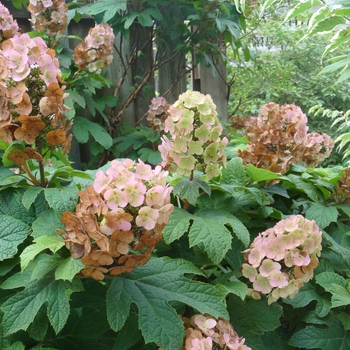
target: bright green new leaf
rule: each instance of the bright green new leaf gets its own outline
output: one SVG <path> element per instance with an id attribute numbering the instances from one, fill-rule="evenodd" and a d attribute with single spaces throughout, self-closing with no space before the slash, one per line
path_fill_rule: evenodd
<path id="1" fill-rule="evenodd" d="M 287 14 L 283 22 L 284 23 L 288 21 L 293 18 L 305 13 L 306 12 L 313 7 L 321 5 L 323 3 L 319 0 L 304 0 L 299 2 L 298 2 L 296 6 L 291 9 Z"/>
<path id="2" fill-rule="evenodd" d="M 42 236 L 57 236 L 57 232 L 56 229 L 64 229 L 64 226 L 59 217 L 57 213 L 54 209 L 50 209 L 45 211 L 40 215 L 38 217 L 33 223 L 32 226 L 32 233 L 31 235 L 35 238 Z"/>
<path id="3" fill-rule="evenodd" d="M 342 16 L 333 16 L 335 15 L 328 17 L 324 18 L 316 23 L 313 28 L 309 31 L 308 35 L 312 35 L 318 33 L 327 32 L 332 30 L 337 26 L 345 23 L 346 19 Z"/>
<path id="4" fill-rule="evenodd" d="M 20 256 L 21 260 L 21 269 L 24 270 L 28 266 L 29 262 L 35 258 L 38 254 L 44 250 L 48 249 L 55 254 L 59 249 L 65 245 L 63 237 L 62 237 L 57 234 L 56 236 L 41 236 L 35 239 L 34 240 L 34 244 L 27 246 L 23 251 Z"/>
<path id="5" fill-rule="evenodd" d="M 266 181 L 277 179 L 280 178 L 278 174 L 265 169 L 257 168 L 253 165 L 251 164 L 247 164 L 246 166 L 246 170 L 253 183 L 255 182 Z"/>
<path id="6" fill-rule="evenodd" d="M 27 237 L 30 233 L 30 228 L 23 222 L 17 219 L 7 215 L 0 215 L 0 222 L 1 226 L 0 235 L 0 261 L 11 258 L 17 253 L 17 249 L 18 245 L 22 243 Z"/>
<path id="7" fill-rule="evenodd" d="M 222 284 L 222 285 L 226 290 L 227 288 L 228 293 L 230 293 L 234 294 L 238 296 L 243 300 L 244 300 L 247 294 L 248 288 L 247 284 L 243 282 L 236 280 L 238 281 L 230 281 Z"/>
<path id="8" fill-rule="evenodd" d="M 242 159 L 239 157 L 235 157 L 237 158 L 233 158 L 228 162 L 227 163 L 226 168 L 222 168 L 222 176 L 221 183 L 224 184 L 235 186 L 244 186 L 246 181 L 246 175 L 243 164 L 242 163 Z"/>
<path id="9" fill-rule="evenodd" d="M 201 313 L 208 313 L 215 317 L 222 317 L 227 319 L 228 315 L 225 306 L 225 295 L 220 288 L 183 277 L 183 274 L 202 274 L 200 270 L 186 260 L 171 260 L 167 258 L 153 258 L 145 265 L 138 268 L 133 272 L 122 277 L 113 279 L 107 294 L 107 317 L 112 329 L 116 331 L 122 328 L 128 318 L 131 304 L 135 304 L 139 311 L 139 326 L 146 343 L 154 342 L 165 350 L 181 349 L 184 333 L 183 324 L 176 311 L 169 305 L 169 301 L 178 301 L 194 308 Z"/>
<path id="10" fill-rule="evenodd" d="M 69 301 L 66 290 L 72 288 L 72 283 L 60 280 L 56 282 L 52 276 L 47 276 L 40 280 L 36 280 L 29 283 L 24 290 L 10 297 L 1 305 L 1 309 L 4 313 L 3 326 L 6 334 L 12 334 L 20 330 L 26 330 L 32 322 L 42 306 L 47 302 L 47 307 L 49 320 L 55 331 L 57 333 L 62 329 L 67 320 L 69 313 Z"/>
<path id="11" fill-rule="evenodd" d="M 43 188 L 37 187 L 29 187 L 24 193 L 22 197 L 22 203 L 24 207 L 28 210 L 35 200 L 40 192 L 43 191 Z"/>
<path id="12" fill-rule="evenodd" d="M 336 222 L 338 217 L 338 211 L 335 207 L 327 206 L 323 204 L 319 203 L 312 203 L 310 207 L 307 209 L 305 214 L 306 218 L 310 220 L 314 220 L 321 230 L 325 228 L 332 222 Z"/>
<path id="13" fill-rule="evenodd" d="M 85 266 L 81 261 L 81 259 L 75 259 L 70 256 L 69 257 L 62 261 L 59 265 L 55 272 L 55 276 L 56 280 L 60 279 L 65 280 L 72 281 L 76 274 L 84 268 Z"/>
<path id="14" fill-rule="evenodd" d="M 45 197 L 50 207 L 56 211 L 58 215 L 62 215 L 63 212 L 68 211 L 73 211 L 78 201 L 78 188 L 74 186 L 73 187 L 55 188 L 44 188 Z"/>

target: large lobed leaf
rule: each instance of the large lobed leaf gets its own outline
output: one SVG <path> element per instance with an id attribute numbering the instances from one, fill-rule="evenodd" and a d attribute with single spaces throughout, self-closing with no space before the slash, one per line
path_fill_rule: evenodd
<path id="1" fill-rule="evenodd" d="M 171 260 L 167 258 L 153 258 L 145 265 L 136 269 L 133 273 L 128 274 L 121 278 L 115 278 L 110 285 L 107 295 L 107 317 L 112 329 L 116 331 L 121 329 L 128 318 L 131 304 L 136 304 L 139 311 L 139 326 L 146 343 L 154 342 L 165 350 L 180 349 L 185 335 L 183 325 L 175 310 L 169 305 L 169 301 L 178 301 L 194 308 L 201 313 L 208 313 L 215 317 L 222 317 L 227 319 L 228 315 L 225 306 L 225 290 L 205 283 L 190 280 L 182 275 L 187 274 L 202 274 L 200 270 L 186 260 Z"/>
<path id="2" fill-rule="evenodd" d="M 166 227 L 163 229 L 163 235 L 165 240 L 168 244 L 179 238 L 188 231 L 190 247 L 203 244 L 206 252 L 211 260 L 216 264 L 220 263 L 231 246 L 232 236 L 230 230 L 225 226 L 230 226 L 237 237 L 245 246 L 249 245 L 250 239 L 249 232 L 240 220 L 231 214 L 225 211 L 217 209 L 207 209 L 201 210 L 192 215 L 184 210 L 175 208 Z M 193 224 L 190 226 L 190 221 Z"/>
<path id="3" fill-rule="evenodd" d="M 42 306 L 47 302 L 47 316 L 57 335 L 57 333 L 62 329 L 66 322 L 70 313 L 69 300 L 67 290 L 75 291 L 76 287 L 72 283 L 61 280 L 56 281 L 53 276 L 45 276 L 43 279 L 31 281 L 27 284 L 24 290 L 7 299 L 1 306 L 1 309 L 4 314 L 3 323 L 4 333 L 8 335 L 15 333 L 20 330 L 26 330 L 33 321 Z"/>

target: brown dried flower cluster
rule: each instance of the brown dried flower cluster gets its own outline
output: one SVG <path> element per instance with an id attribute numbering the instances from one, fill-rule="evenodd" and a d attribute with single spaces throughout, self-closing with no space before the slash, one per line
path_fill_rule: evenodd
<path id="1" fill-rule="evenodd" d="M 339 180 L 337 188 L 337 192 L 342 195 L 345 196 L 347 204 L 350 200 L 350 168 L 347 169 L 346 168 L 340 180 Z"/>
<path id="2" fill-rule="evenodd" d="M 257 118 L 253 117 L 244 118 L 236 117 L 230 118 L 233 128 L 238 129 L 244 129 L 247 137 L 250 143 L 245 151 L 238 151 L 238 156 L 242 158 L 245 164 L 253 164 L 258 167 L 270 170 L 275 172 L 284 173 L 288 171 L 292 163 L 298 163 L 310 167 L 315 167 L 322 163 L 330 154 L 334 145 L 334 141 L 329 136 L 325 134 L 312 133 L 308 134 L 307 118 L 300 108 L 292 104 L 281 106 L 274 103 L 270 103 L 261 107 Z"/>

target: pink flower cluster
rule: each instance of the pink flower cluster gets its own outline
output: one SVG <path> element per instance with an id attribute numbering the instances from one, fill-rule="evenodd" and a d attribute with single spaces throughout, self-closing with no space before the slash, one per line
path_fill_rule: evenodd
<path id="1" fill-rule="evenodd" d="M 34 38 L 30 38 L 28 34 L 21 34 L 9 39 L 2 43 L 2 49 L 0 52 L 0 75 L 6 78 L 10 78 L 16 82 L 24 80 L 30 73 L 32 68 L 40 68 L 41 72 L 41 77 L 47 86 L 53 82 L 57 82 L 61 75 L 61 72 L 59 68 L 59 61 L 55 56 L 55 52 L 48 48 L 42 38 L 38 37 Z"/>
<path id="2" fill-rule="evenodd" d="M 59 38 L 63 35 L 66 28 L 68 24 L 67 11 L 68 13 L 68 6 L 66 5 L 64 0 L 30 0 L 28 8 L 29 12 L 31 12 L 31 20 L 34 30 L 38 32 L 42 32 L 46 34 L 50 37 L 54 37 Z"/>
<path id="3" fill-rule="evenodd" d="M 220 318 L 217 320 L 209 315 L 195 314 L 190 320 L 184 318 L 185 324 L 185 327 L 187 322 L 186 335 L 183 350 L 210 350 L 220 348 L 220 349 L 239 350 L 251 350 L 251 348 L 245 345 L 245 338 L 240 338 L 233 328 L 229 321 Z"/>
<path id="4" fill-rule="evenodd" d="M 123 161 L 113 160 L 110 167 L 106 172 L 98 171 L 93 186 L 94 190 L 101 195 L 105 205 L 102 211 L 104 218 L 100 225 L 101 232 L 107 235 L 111 235 L 116 230 L 127 231 L 137 227 L 152 230 L 158 225 L 166 224 L 173 210 L 173 206 L 170 202 L 170 194 L 173 189 L 166 184 L 167 172 L 162 171 L 162 167 L 158 166 L 153 170 L 150 165 L 145 164 L 140 159 L 136 165 L 133 160 L 127 159 Z M 132 215 L 122 215 L 127 212 Z"/>
<path id="5" fill-rule="evenodd" d="M 226 156 L 223 151 L 228 142 L 226 137 L 220 139 L 223 129 L 218 119 L 215 105 L 210 95 L 204 95 L 196 91 L 189 91 L 180 95 L 178 100 L 169 108 L 168 112 L 169 116 L 165 121 L 165 126 L 164 131 L 170 133 L 170 140 L 165 136 L 162 137 L 162 144 L 158 147 L 163 160 L 161 165 L 169 168 L 173 171 L 181 175 L 189 176 L 195 170 L 204 171 L 209 179 L 219 175 L 220 173 L 220 165 L 225 166 Z"/>
<path id="6" fill-rule="evenodd" d="M 253 289 L 249 291 L 253 298 L 260 298 L 260 294 L 267 294 L 269 304 L 276 301 L 281 298 L 293 297 L 303 285 L 313 277 L 313 271 L 318 264 L 318 260 L 321 250 L 322 233 L 314 221 L 306 219 L 300 215 L 293 215 L 286 219 L 278 222 L 274 227 L 267 230 L 258 235 L 254 240 L 249 249 L 244 251 L 245 261 L 242 267 L 242 274 L 252 283 Z"/>
<path id="7" fill-rule="evenodd" d="M 20 34 L 20 30 L 18 26 L 17 21 L 13 19 L 13 17 L 5 6 L 0 2 L 0 44 L 2 43 L 1 42 L 14 36 Z"/>
<path id="8" fill-rule="evenodd" d="M 98 73 L 98 74 L 112 62 L 113 58 L 113 49 L 114 41 L 115 37 L 112 28 L 107 24 L 100 24 L 95 27 L 90 29 L 88 34 L 84 41 L 77 45 L 74 51 L 73 59 L 80 69 Z"/>
<path id="9" fill-rule="evenodd" d="M 164 97 L 156 97 L 151 100 L 151 103 L 147 115 L 147 120 L 151 129 L 159 131 L 163 131 L 164 129 L 164 123 L 166 119 L 168 116 L 168 110 L 170 106 L 167 102 Z"/>

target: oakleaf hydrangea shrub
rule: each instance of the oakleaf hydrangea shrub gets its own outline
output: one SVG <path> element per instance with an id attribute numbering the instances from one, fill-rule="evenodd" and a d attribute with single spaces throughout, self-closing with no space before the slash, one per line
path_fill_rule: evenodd
<path id="1" fill-rule="evenodd" d="M 165 126 L 165 120 L 167 119 L 168 115 L 168 110 L 170 106 L 170 105 L 166 100 L 164 97 L 156 97 L 151 100 L 151 104 L 149 105 L 149 109 L 147 113 L 147 120 L 150 128 L 153 130 L 159 131 L 159 132 L 164 130 Z"/>
<path id="2" fill-rule="evenodd" d="M 249 143 L 248 147 L 244 150 L 239 150 L 237 155 L 243 159 L 244 164 L 252 164 L 258 167 L 281 173 L 287 172 L 293 163 L 298 163 L 308 167 L 316 167 L 329 157 L 334 146 L 334 142 L 328 134 L 308 133 L 307 118 L 300 108 L 292 104 L 281 106 L 274 103 L 268 103 L 260 108 L 258 117 L 249 117 L 245 118 L 235 117 L 231 117 L 232 127 L 238 129 L 243 128 Z"/>
<path id="3" fill-rule="evenodd" d="M 8 9 L 0 2 L 0 45 L 2 41 L 3 41 L 21 33 L 20 29 L 19 29 L 17 21 L 13 19 L 13 17 L 10 13 Z"/>
<path id="4" fill-rule="evenodd" d="M 70 251 L 73 258 L 81 258 L 86 267 L 79 273 L 84 276 L 89 276 L 97 280 L 103 280 L 105 274 L 116 275 L 134 270 L 132 268 L 145 264 L 150 258 L 155 246 L 162 237 L 162 231 L 168 221 L 174 207 L 170 202 L 171 187 L 167 185 L 166 180 L 168 173 L 158 166 L 154 169 L 140 160 L 136 163 L 129 159 L 121 161 L 113 160 L 110 167 L 105 172 L 101 170 L 97 171 L 94 183 L 79 193 L 80 200 L 75 212 L 64 212 L 61 219 L 64 224 L 66 231 L 58 230 L 64 236 L 67 247 Z"/>
<path id="5" fill-rule="evenodd" d="M 251 350 L 251 348 L 245 345 L 245 339 L 240 337 L 235 331 L 229 321 L 225 320 L 221 318 L 217 319 L 209 315 L 195 314 L 189 319 L 185 317 L 182 318 L 184 322 L 186 334 L 182 350 L 198 350 L 196 349 L 205 350 L 220 349 L 239 350 Z"/>
<path id="6" fill-rule="evenodd" d="M 260 298 L 260 294 L 268 295 L 268 300 L 269 304 L 276 301 L 280 298 L 293 298 L 300 288 L 313 277 L 313 272 L 318 264 L 318 259 L 321 251 L 322 233 L 314 220 L 309 220 L 300 215 L 293 215 L 286 219 L 280 221 L 273 227 L 259 234 L 254 240 L 249 248 L 243 252 L 245 260 L 241 269 L 242 274 L 253 284 L 250 293 L 253 298 Z"/>
<path id="7" fill-rule="evenodd" d="M 68 96 L 64 92 L 65 87 L 61 77 L 61 73 L 58 60 L 53 49 L 49 49 L 41 37 L 32 38 L 27 34 L 17 34 L 1 43 L 0 52 L 0 139 L 10 144 L 15 140 L 23 143 L 26 147 L 14 149 L 7 157 L 18 165 L 23 165 L 28 159 L 42 160 L 41 152 L 45 147 L 54 149 L 58 146 L 63 147 L 64 151 L 68 151 L 70 147 L 71 137 L 66 135 L 71 126 L 65 116 L 67 108 L 64 104 L 64 99 Z"/>
<path id="8" fill-rule="evenodd" d="M 170 139 L 166 136 L 162 136 L 162 144 L 158 147 L 163 160 L 161 164 L 163 167 L 168 168 L 170 172 L 188 176 L 192 174 L 194 170 L 205 171 L 208 180 L 220 174 L 220 165 L 225 166 L 226 157 L 224 150 L 228 142 L 226 137 L 221 138 L 223 129 L 218 119 L 217 114 L 216 107 L 210 95 L 204 95 L 196 91 L 189 91 L 180 95 L 178 100 L 174 104 L 170 106 L 168 112 L 169 116 L 165 121 L 164 131 L 170 135 Z"/>
<path id="9" fill-rule="evenodd" d="M 104 69 L 113 61 L 113 48 L 115 36 L 111 27 L 107 24 L 100 24 L 90 29 L 88 34 L 82 42 L 75 47 L 74 52 L 73 59 L 75 63 L 81 70 L 85 70 L 99 74 Z"/>

